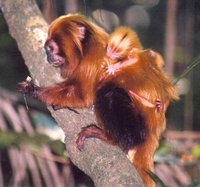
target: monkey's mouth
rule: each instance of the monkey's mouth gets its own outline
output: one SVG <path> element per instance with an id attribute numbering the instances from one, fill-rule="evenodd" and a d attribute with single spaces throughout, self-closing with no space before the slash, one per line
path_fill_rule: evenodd
<path id="1" fill-rule="evenodd" d="M 61 60 L 57 59 L 56 61 L 50 61 L 49 63 L 55 67 L 60 67 L 63 63 Z"/>
<path id="2" fill-rule="evenodd" d="M 54 57 L 50 55 L 48 56 L 47 57 L 47 61 L 52 65 L 56 67 L 59 67 L 63 65 L 64 61 L 64 59 L 62 58 L 54 58 Z"/>

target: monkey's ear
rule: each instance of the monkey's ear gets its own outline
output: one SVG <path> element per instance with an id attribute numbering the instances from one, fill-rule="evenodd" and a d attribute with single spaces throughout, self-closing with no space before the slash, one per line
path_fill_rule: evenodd
<path id="1" fill-rule="evenodd" d="M 162 69 L 164 64 L 164 61 L 161 55 L 157 52 L 153 50 L 149 50 L 149 55 L 155 58 L 155 62 L 160 69 Z"/>
<path id="2" fill-rule="evenodd" d="M 79 31 L 78 39 L 79 38 L 81 40 L 83 40 L 85 37 L 86 28 L 84 26 L 76 24 L 77 28 Z"/>

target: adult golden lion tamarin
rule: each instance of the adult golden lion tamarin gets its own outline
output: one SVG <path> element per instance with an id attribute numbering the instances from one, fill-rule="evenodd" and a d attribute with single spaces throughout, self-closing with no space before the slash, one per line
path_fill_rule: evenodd
<path id="1" fill-rule="evenodd" d="M 154 171 L 153 162 L 153 156 L 158 143 L 159 137 L 165 128 L 166 123 L 165 114 L 166 109 L 170 101 L 178 98 L 177 91 L 174 85 L 170 83 L 170 78 L 162 71 L 163 62 L 162 57 L 156 52 L 150 49 L 144 50 L 135 32 L 125 27 L 119 27 L 109 36 L 103 29 L 87 21 L 85 17 L 77 14 L 62 16 L 57 19 L 50 25 L 45 46 L 48 61 L 55 66 L 60 67 L 62 77 L 67 79 L 59 84 L 49 87 L 39 87 L 30 82 L 22 82 L 17 85 L 18 91 L 27 94 L 44 102 L 48 105 L 53 105 L 55 109 L 67 107 L 72 108 L 94 107 L 97 118 L 98 126 L 92 125 L 86 127 L 82 129 L 77 140 L 77 147 L 82 150 L 84 139 L 90 137 L 97 137 L 111 144 L 120 146 L 135 166 L 143 180 L 146 187 L 150 187 L 154 186 L 154 182 L 145 169 L 147 168 Z"/>

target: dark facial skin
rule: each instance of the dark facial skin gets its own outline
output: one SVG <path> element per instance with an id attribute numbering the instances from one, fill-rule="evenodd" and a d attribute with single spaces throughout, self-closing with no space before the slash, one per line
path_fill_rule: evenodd
<path id="1" fill-rule="evenodd" d="M 63 65 L 65 61 L 65 58 L 63 57 L 59 54 L 60 52 L 59 48 L 57 44 L 57 43 L 52 40 L 48 41 L 45 44 L 45 48 L 47 56 L 47 58 L 48 62 L 52 64 L 54 66 L 59 67 Z"/>

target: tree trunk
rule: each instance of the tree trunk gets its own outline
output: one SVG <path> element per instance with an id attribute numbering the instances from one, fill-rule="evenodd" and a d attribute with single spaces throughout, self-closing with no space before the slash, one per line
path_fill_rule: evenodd
<path id="1" fill-rule="evenodd" d="M 76 165 L 93 179 L 95 186 L 100 187 L 106 186 L 107 187 L 119 186 L 124 187 L 137 186 L 143 186 L 142 182 L 135 168 L 120 148 L 106 144 L 98 139 L 91 138 L 86 140 L 83 150 L 79 151 L 76 147 L 77 134 L 81 131 L 81 127 L 94 123 L 95 123 L 95 116 L 91 109 L 79 109 L 80 114 L 75 113 L 66 109 L 66 110 L 53 111 L 49 108 L 52 115 L 63 130 L 66 136 L 65 141 L 68 153 L 73 163 Z M 16 40 L 23 57 L 34 81 L 41 86 L 48 86 L 54 84 L 60 72 L 56 72 L 56 68 L 54 68 L 47 63 L 45 52 L 43 48 L 44 42 L 47 36 L 48 25 L 44 20 L 34 0 L 30 0 L 26 1 L 22 0 L 0 0 L 0 7 L 8 24 L 10 33 Z"/>
<path id="2" fill-rule="evenodd" d="M 165 55 L 164 53 L 165 65 L 166 63 L 165 68 L 167 73 L 172 76 L 173 75 L 174 67 L 174 55 L 176 40 L 176 19 L 177 5 L 177 1 L 179 0 L 167 0 L 167 5 L 166 20 L 166 24 L 165 41 Z"/>

